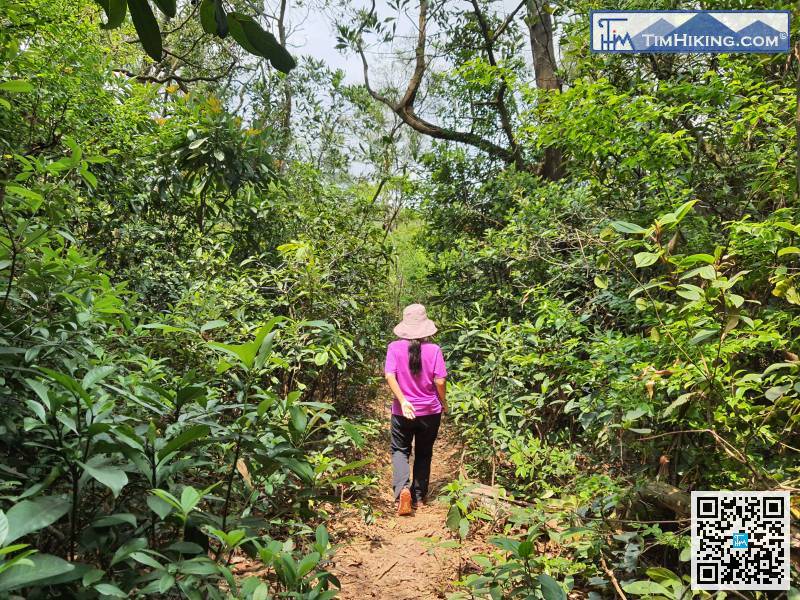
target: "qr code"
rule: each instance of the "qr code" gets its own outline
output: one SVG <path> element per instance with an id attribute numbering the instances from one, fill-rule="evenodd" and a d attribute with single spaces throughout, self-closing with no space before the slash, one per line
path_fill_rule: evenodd
<path id="1" fill-rule="evenodd" d="M 789 492 L 728 492 L 698 491 L 691 494 L 692 511 L 691 562 L 692 589 L 711 590 L 789 590 Z"/>

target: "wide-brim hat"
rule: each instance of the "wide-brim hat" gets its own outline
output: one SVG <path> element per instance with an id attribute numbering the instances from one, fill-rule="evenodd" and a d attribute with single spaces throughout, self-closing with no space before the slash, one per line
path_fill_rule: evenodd
<path id="1" fill-rule="evenodd" d="M 398 337 L 406 339 L 419 339 L 431 336 L 437 332 L 437 328 L 433 321 L 428 318 L 425 307 L 421 304 L 413 304 L 406 307 L 403 312 L 403 319 L 393 330 Z"/>

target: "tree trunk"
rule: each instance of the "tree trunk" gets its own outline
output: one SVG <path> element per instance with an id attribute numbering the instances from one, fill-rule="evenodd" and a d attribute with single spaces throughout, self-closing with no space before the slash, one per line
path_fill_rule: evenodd
<path id="1" fill-rule="evenodd" d="M 557 67 L 553 39 L 553 26 L 550 6 L 546 0 L 526 0 L 527 16 L 526 21 L 529 28 L 536 84 L 539 89 L 561 91 L 561 82 L 557 74 Z M 558 180 L 563 176 L 562 159 L 562 150 L 552 146 L 545 149 L 544 163 L 542 173 L 545 178 L 552 180 Z"/>

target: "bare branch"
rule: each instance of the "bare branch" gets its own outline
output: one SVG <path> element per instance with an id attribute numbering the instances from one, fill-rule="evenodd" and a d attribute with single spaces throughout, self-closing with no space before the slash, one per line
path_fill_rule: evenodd
<path id="1" fill-rule="evenodd" d="M 507 83 L 505 78 L 501 72 L 500 77 L 500 85 L 495 96 L 495 101 L 494 106 L 498 112 L 500 117 L 502 127 L 514 155 L 516 163 L 519 169 L 524 167 L 519 147 L 516 141 L 511 123 L 511 119 L 505 101 L 505 94 L 507 90 Z M 492 67 L 498 66 L 494 51 L 494 40 L 497 38 L 491 34 L 486 18 L 479 6 L 478 0 L 471 0 L 478 23 L 484 40 L 485 48 L 489 62 Z"/>
<path id="2" fill-rule="evenodd" d="M 365 86 L 372 97 L 385 105 L 398 115 L 402 121 L 416 131 L 432 138 L 466 144 L 477 148 L 507 163 L 521 165 L 516 152 L 511 149 L 503 147 L 473 132 L 453 130 L 430 122 L 415 113 L 414 104 L 427 66 L 425 58 L 426 46 L 426 31 L 429 0 L 420 0 L 417 41 L 415 51 L 415 63 L 414 70 L 401 100 L 396 102 L 376 91 L 370 84 L 368 63 L 360 38 L 364 25 L 358 33 L 359 40 L 357 50 L 361 58 L 363 67 Z M 374 14 L 375 4 L 373 0 L 370 14 Z"/>
<path id="3" fill-rule="evenodd" d="M 491 38 L 492 42 L 496 41 L 499 37 L 511 23 L 516 15 L 526 3 L 526 0 L 522 0 L 513 11 L 509 14 L 505 20 L 497 30 L 492 34 Z"/>
<path id="4" fill-rule="evenodd" d="M 122 69 L 118 68 L 113 70 L 114 73 L 118 73 L 144 83 L 152 83 L 161 84 L 173 81 L 180 84 L 184 84 L 203 81 L 206 82 L 217 82 L 228 76 L 233 70 L 238 61 L 233 61 L 224 72 L 213 76 L 198 76 L 185 78 L 173 73 L 168 74 L 162 77 L 151 76 L 134 73 L 126 69 Z"/>

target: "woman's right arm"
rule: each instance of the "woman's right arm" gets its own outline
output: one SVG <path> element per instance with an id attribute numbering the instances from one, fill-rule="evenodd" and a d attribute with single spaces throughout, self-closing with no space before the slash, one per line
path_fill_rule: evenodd
<path id="1" fill-rule="evenodd" d="M 385 376 L 390 389 L 399 402 L 404 416 L 409 419 L 414 419 L 415 415 L 413 406 L 405 397 L 397 381 L 397 379 L 394 373 L 385 373 Z"/>

